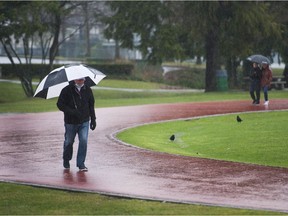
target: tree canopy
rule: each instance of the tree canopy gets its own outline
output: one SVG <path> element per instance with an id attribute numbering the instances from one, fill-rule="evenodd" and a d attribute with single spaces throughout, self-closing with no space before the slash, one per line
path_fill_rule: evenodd
<path id="1" fill-rule="evenodd" d="M 35 43 L 39 43 L 42 50 L 42 58 L 44 61 L 49 53 L 49 62 L 51 69 L 61 43 L 60 40 L 60 31 L 64 20 L 80 3 L 75 3 L 67 1 L 24 1 L 2 1 L 0 4 L 0 41 L 14 69 L 15 73 L 19 78 L 23 87 L 25 94 L 29 97 L 33 96 L 34 93 L 32 83 L 32 75 L 29 70 L 24 70 L 21 66 L 22 63 L 31 65 L 31 60 L 33 57 L 33 47 Z M 23 45 L 25 62 L 22 62 L 20 55 L 14 44 L 19 44 L 21 41 Z M 67 38 L 63 38 L 62 41 L 66 39 Z M 15 58 L 18 60 L 15 62 Z"/>
<path id="2" fill-rule="evenodd" d="M 236 76 L 236 69 L 240 62 L 247 56 L 256 52 L 260 52 L 266 55 L 270 55 L 275 45 L 275 41 L 281 38 L 281 29 L 279 24 L 275 19 L 275 14 L 270 12 L 271 4 L 264 2 L 258 2 L 212 1 L 181 1 L 173 2 L 167 1 L 151 2 L 132 2 L 108 2 L 114 14 L 106 20 L 107 25 L 106 36 L 120 40 L 123 47 L 135 47 L 140 48 L 143 53 L 147 54 L 147 58 L 153 60 L 154 63 L 169 59 L 181 60 L 187 58 L 191 58 L 204 54 L 206 61 L 206 91 L 212 91 L 216 90 L 216 70 L 220 69 L 221 65 L 224 65 L 231 70 L 231 77 Z M 140 36 L 140 44 L 133 44 L 133 34 Z"/>
<path id="3" fill-rule="evenodd" d="M 114 39 L 116 43 L 125 48 L 138 48 L 148 61 L 155 64 L 164 61 L 183 60 L 198 57 L 204 57 L 206 64 L 206 91 L 216 91 L 216 71 L 223 67 L 227 68 L 230 84 L 236 84 L 237 76 L 236 69 L 247 56 L 257 53 L 272 57 L 276 52 L 280 53 L 284 62 L 288 64 L 288 43 L 286 39 L 288 34 L 287 2 L 246 1 L 152 1 L 106 1 L 109 10 L 105 9 L 101 15 L 102 24 L 106 26 L 105 31 L 105 37 Z M 21 41 L 24 46 L 26 64 L 30 63 L 33 56 L 33 45 L 40 42 L 42 49 L 42 58 L 49 56 L 49 62 L 52 66 L 62 40 L 68 37 L 63 30 L 69 19 L 74 15 L 73 22 L 75 31 L 85 26 L 86 40 L 89 40 L 89 29 L 92 23 L 88 23 L 90 18 L 87 14 L 89 7 L 94 2 L 62 1 L 0 1 L 0 41 L 11 63 L 16 65 L 13 56 L 22 63 L 15 49 L 12 45 L 13 39 L 17 43 Z M 27 96 L 31 96 L 33 92 L 30 75 L 17 68 L 18 74 Z M 86 55 L 89 55 L 89 41 L 87 41 Z"/>

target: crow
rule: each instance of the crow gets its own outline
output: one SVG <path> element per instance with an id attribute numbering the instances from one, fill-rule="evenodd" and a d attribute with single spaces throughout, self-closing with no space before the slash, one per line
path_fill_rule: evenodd
<path id="1" fill-rule="evenodd" d="M 237 121 L 238 122 L 242 122 L 242 120 L 238 115 L 236 119 Z"/>
<path id="2" fill-rule="evenodd" d="M 170 138 L 171 141 L 174 141 L 175 139 L 175 135 L 173 134 Z"/>

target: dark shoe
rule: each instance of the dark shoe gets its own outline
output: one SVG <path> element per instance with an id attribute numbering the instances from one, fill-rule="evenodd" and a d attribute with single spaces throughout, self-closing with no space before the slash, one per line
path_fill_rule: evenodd
<path id="1" fill-rule="evenodd" d="M 260 103 L 260 101 L 256 100 L 254 100 L 252 104 L 255 105 L 259 105 Z"/>
<path id="2" fill-rule="evenodd" d="M 63 164 L 64 168 L 66 169 L 70 169 L 70 165 L 69 161 L 65 160 L 64 159 Z"/>
<path id="3" fill-rule="evenodd" d="M 79 171 L 82 172 L 87 172 L 88 170 L 88 168 L 84 166 L 85 167 L 79 167 Z"/>

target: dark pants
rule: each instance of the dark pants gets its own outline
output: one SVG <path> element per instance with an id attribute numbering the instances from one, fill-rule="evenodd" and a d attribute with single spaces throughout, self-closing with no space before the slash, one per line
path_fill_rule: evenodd
<path id="1" fill-rule="evenodd" d="M 259 79 L 254 79 L 251 81 L 250 88 L 250 95 L 254 103 L 255 102 L 259 102 L 260 100 L 260 92 L 261 88 L 260 84 L 261 84 Z M 255 94 L 256 92 L 256 96 L 255 98 Z"/>

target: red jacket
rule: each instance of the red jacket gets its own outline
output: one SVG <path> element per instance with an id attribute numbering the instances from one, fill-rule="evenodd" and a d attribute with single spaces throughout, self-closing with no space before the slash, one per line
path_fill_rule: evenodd
<path id="1" fill-rule="evenodd" d="M 263 68 L 262 72 L 261 85 L 262 87 L 266 86 L 270 86 L 272 79 L 272 72 L 269 66 L 268 65 L 265 69 Z"/>

